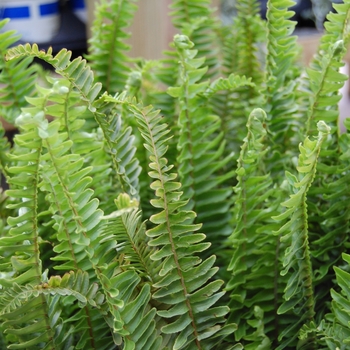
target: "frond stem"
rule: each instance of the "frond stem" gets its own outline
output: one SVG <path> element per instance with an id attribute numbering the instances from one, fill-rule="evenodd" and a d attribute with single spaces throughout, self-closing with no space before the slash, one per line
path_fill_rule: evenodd
<path id="1" fill-rule="evenodd" d="M 280 234 L 277 238 L 276 252 L 275 256 L 274 277 L 274 316 L 275 314 L 274 321 L 274 341 L 275 343 L 278 338 L 279 334 L 279 320 L 278 313 L 277 311 L 279 307 L 278 286 L 278 282 L 280 275 L 279 263 L 280 249 L 280 243 L 281 245 L 280 239 L 281 235 Z M 277 345 L 277 344 L 273 344 L 275 349 Z"/>
<path id="2" fill-rule="evenodd" d="M 90 336 L 90 343 L 93 349 L 97 349 L 95 344 L 93 330 L 93 326 L 91 320 L 90 312 L 89 311 L 88 306 L 85 306 L 84 309 L 85 313 L 87 317 L 87 322 L 89 329 L 88 331 Z"/>
<path id="3" fill-rule="evenodd" d="M 41 141 L 40 147 L 37 151 L 38 155 L 37 168 L 36 166 L 35 177 L 33 180 L 34 195 L 33 216 L 33 227 L 34 235 L 33 240 L 35 259 L 35 264 L 34 262 L 36 273 L 35 277 L 36 281 L 35 284 L 39 285 L 43 281 L 41 280 L 42 270 L 42 264 L 40 258 L 40 253 L 39 242 L 38 238 L 40 234 L 39 235 L 38 221 L 37 223 L 39 203 L 38 202 L 38 195 L 39 173 L 39 162 L 43 144 Z M 54 334 L 50 324 L 49 318 L 47 312 L 47 307 L 48 307 L 46 298 L 42 293 L 40 296 L 41 302 L 43 306 L 43 317 L 45 321 L 46 328 L 50 333 L 49 338 L 54 339 Z"/>
<path id="4" fill-rule="evenodd" d="M 65 100 L 64 105 L 64 113 L 65 127 L 67 131 L 69 141 L 70 140 L 72 140 L 72 133 L 71 131 L 68 113 L 69 105 L 69 95 L 72 91 L 72 84 L 69 85 L 69 90 L 67 94 L 67 98 L 63 99 Z"/>
<path id="5" fill-rule="evenodd" d="M 314 99 L 312 104 L 310 110 L 306 126 L 306 135 L 304 136 L 310 136 L 311 132 L 311 125 L 313 121 L 314 112 L 317 106 L 319 98 L 325 84 L 326 79 L 325 79 L 328 74 L 330 67 L 329 63 L 323 75 L 322 80 L 319 85 L 319 89 L 318 90 L 314 96 Z"/>

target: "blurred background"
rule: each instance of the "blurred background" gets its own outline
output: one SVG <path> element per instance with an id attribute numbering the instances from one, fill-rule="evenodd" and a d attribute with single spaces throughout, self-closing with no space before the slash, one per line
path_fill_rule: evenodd
<path id="1" fill-rule="evenodd" d="M 87 41 L 91 34 L 90 30 L 93 19 L 94 7 L 99 0 L 0 0 L 0 18 L 11 17 L 11 22 L 7 25 L 7 29 L 17 29 L 22 35 L 22 42 L 38 42 L 41 48 L 53 47 L 54 53 L 65 47 L 73 51 L 75 56 L 85 53 L 87 49 Z M 131 56 L 143 56 L 148 59 L 155 59 L 161 57 L 162 51 L 168 47 L 168 43 L 172 40 L 175 31 L 170 22 L 167 15 L 171 0 L 143 0 L 138 2 L 138 10 L 131 31 L 130 43 L 132 47 Z M 302 37 L 316 35 L 313 39 L 317 39 L 317 34 L 322 31 L 325 16 L 332 9 L 332 2 L 343 2 L 340 0 L 297 0 L 296 5 L 292 8 L 296 13 L 294 18 L 298 23 L 297 28 Z M 229 26 L 235 13 L 235 0 L 213 0 L 212 4 L 216 7 L 223 22 Z M 267 0 L 260 0 L 261 10 L 261 16 L 265 19 Z"/>

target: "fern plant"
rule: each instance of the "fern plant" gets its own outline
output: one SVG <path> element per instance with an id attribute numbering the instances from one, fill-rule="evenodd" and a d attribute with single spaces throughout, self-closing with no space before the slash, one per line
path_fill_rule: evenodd
<path id="1" fill-rule="evenodd" d="M 137 1 L 103 0 L 98 7 L 88 55 L 71 60 L 71 51 L 64 49 L 57 53 L 41 50 L 36 44 L 14 45 L 18 38 L 14 32 L 0 33 L 0 112 L 6 121 L 15 125 L 18 131 L 12 143 L 7 142 L 4 131 L 0 129 L 0 171 L 8 186 L 0 192 L 0 347 L 11 349 L 148 349 L 152 350 L 175 349 L 347 349 L 349 342 L 349 230 L 350 124 L 346 120 L 347 131 L 341 135 L 338 129 L 339 90 L 347 79 L 340 71 L 349 40 L 350 0 L 335 5 L 325 24 L 325 34 L 309 67 L 303 67 L 298 61 L 299 48 L 294 34 L 293 0 L 269 0 L 266 22 L 258 17 L 258 0 L 236 0 L 237 16 L 227 28 L 216 18 L 208 0 L 188 1 L 173 0 L 169 17 L 179 32 L 161 60 L 130 59 L 127 55 L 127 31 L 136 10 Z M 57 74 L 43 73 L 33 60 L 45 60 Z"/>

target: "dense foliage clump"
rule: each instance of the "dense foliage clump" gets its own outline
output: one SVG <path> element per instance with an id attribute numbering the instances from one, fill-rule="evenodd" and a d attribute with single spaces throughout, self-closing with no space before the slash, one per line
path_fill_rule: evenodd
<path id="1" fill-rule="evenodd" d="M 98 6 L 88 56 L 72 60 L 70 51 L 41 51 L 36 44 L 12 46 L 19 38 L 12 32 L 0 33 L 0 114 L 19 129 L 11 145 L 0 130 L 0 171 L 10 188 L 0 194 L 0 347 L 11 349 L 218 349 L 346 349 L 350 343 L 349 207 L 350 195 L 350 136 L 338 131 L 339 90 L 347 79 L 340 71 L 349 40 L 350 1 L 335 5 L 328 17 L 318 51 L 307 69 L 298 62 L 300 51 L 294 31 L 292 0 L 268 0 L 267 21 L 260 19 L 257 0 L 237 0 L 237 15 L 230 26 L 223 26 L 213 15 L 209 0 L 172 1 L 170 16 L 179 33 L 162 59 L 155 61 L 128 58 L 127 31 L 137 7 L 137 1 L 105 0 Z M 33 62 L 34 58 L 50 63 L 57 74 L 43 73 Z"/>

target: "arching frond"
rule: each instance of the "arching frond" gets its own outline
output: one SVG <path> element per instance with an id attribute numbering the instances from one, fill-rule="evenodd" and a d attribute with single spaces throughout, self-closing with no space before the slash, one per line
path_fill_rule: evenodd
<path id="1" fill-rule="evenodd" d="M 237 176 L 236 194 L 234 198 L 235 205 L 232 219 L 234 230 L 230 238 L 233 253 L 228 269 L 233 274 L 225 288 L 231 293 L 230 310 L 231 308 L 230 320 L 238 324 L 238 329 L 235 335 L 236 340 L 244 342 L 245 348 L 252 349 L 260 347 L 267 348 L 272 346 L 268 333 L 271 327 L 270 322 L 278 323 L 273 306 L 278 298 L 278 296 L 267 291 L 276 289 L 276 252 L 278 244 L 278 238 L 270 233 L 258 233 L 258 229 L 265 224 L 270 224 L 272 211 L 277 209 L 270 202 L 273 195 L 272 181 L 262 165 L 264 156 L 268 150 L 266 145 L 267 137 L 267 132 L 265 128 L 266 114 L 262 109 L 256 109 L 250 114 L 247 125 L 248 132 L 241 149 L 236 172 Z M 260 314 L 260 318 L 264 321 L 258 337 L 252 320 Z M 257 283 L 258 279 L 264 280 L 258 287 Z M 260 311 L 252 313 L 254 308 Z M 252 336 L 253 332 L 256 336 Z"/>
<path id="2" fill-rule="evenodd" d="M 101 108 L 100 113 L 95 113 L 96 108 L 93 104 L 101 88 L 101 84 L 97 83 L 93 84 L 94 77 L 90 67 L 86 65 L 86 61 L 79 57 L 71 62 L 70 61 L 71 53 L 63 48 L 57 55 L 53 56 L 50 50 L 46 52 L 38 50 L 36 45 L 31 46 L 28 44 L 8 51 L 8 58 L 13 59 L 14 57 L 27 56 L 35 56 L 47 62 L 53 66 L 59 74 L 66 78 L 79 93 L 83 101 L 87 103 L 89 109 L 94 115 L 97 121 L 100 125 L 106 138 L 107 147 L 116 175 L 119 180 L 119 184 L 123 189 L 129 191 L 132 196 L 137 196 L 138 178 L 139 171 L 138 163 L 134 157 L 135 149 L 132 143 L 132 138 L 129 138 L 131 129 L 120 129 L 112 130 L 110 124 L 114 127 L 120 126 L 120 119 L 115 112 L 111 113 L 108 106 L 101 107 L 101 103 L 95 105 Z M 106 115 L 101 111 L 104 109 L 110 120 L 106 121 Z M 118 148 L 118 154 L 115 153 Z M 130 160 L 134 158 L 133 162 Z"/>
<path id="3" fill-rule="evenodd" d="M 93 102 L 98 95 L 101 89 L 101 82 L 94 83 L 94 76 L 90 67 L 86 64 L 86 60 L 79 57 L 70 62 L 71 52 L 66 49 L 63 49 L 54 56 L 52 54 L 52 49 L 50 48 L 45 52 L 44 50 L 40 50 L 36 44 L 31 45 L 27 44 L 25 45 L 19 45 L 8 50 L 6 56 L 7 60 L 11 60 L 22 57 L 36 57 L 48 63 L 53 66 L 58 74 L 67 79 L 72 83 L 74 88 L 78 90 L 81 96 L 82 100 L 87 102 L 89 107 L 94 111 L 91 106 Z"/>
<path id="4" fill-rule="evenodd" d="M 26 288 L 29 281 L 38 285 L 42 282 L 41 244 L 45 242 L 39 224 L 42 216 L 51 215 L 50 227 L 57 233 L 45 238 L 50 240 L 56 254 L 51 260 L 59 262 L 55 264 L 55 269 L 66 271 L 82 269 L 91 274 L 92 268 L 87 252 L 91 250 L 90 243 L 96 239 L 100 219 L 102 215 L 97 199 L 91 199 L 93 191 L 87 187 L 92 181 L 86 176 L 92 169 L 84 167 L 84 158 L 71 151 L 73 142 L 78 146 L 77 137 L 70 135 L 75 126 L 71 118 L 70 133 L 64 125 L 66 120 L 62 117 L 59 103 L 59 96 L 44 90 L 42 96 L 31 99 L 32 106 L 26 108 L 17 120 L 17 125 L 28 132 L 16 137 L 14 154 L 11 158 L 10 174 L 18 174 L 9 179 L 11 189 L 7 192 L 12 198 L 22 197 L 22 201 L 10 206 L 18 211 L 18 217 L 9 218 L 9 224 L 13 226 L 11 236 L 3 237 L 2 248 L 6 249 L 6 255 L 12 252 L 16 246 L 20 253 L 17 258 L 9 256 L 8 272 L 13 274 L 13 279 L 7 279 L 7 290 L 15 283 Z M 107 349 L 112 340 L 108 325 L 100 322 L 101 312 L 88 305 L 76 312 L 72 309 L 65 316 L 67 324 L 81 320 L 68 333 L 70 337 L 57 336 L 60 340 L 56 341 L 69 344 L 76 335 L 81 339 L 76 345 L 76 349 Z M 42 293 L 38 296 L 41 309 L 32 311 L 37 313 L 45 327 L 42 334 L 38 332 L 38 337 L 34 337 L 27 343 L 32 333 L 29 320 L 36 320 L 35 315 L 30 319 L 30 314 L 23 318 L 24 336 L 16 341 L 25 347 L 45 341 L 46 337 L 54 339 L 54 331 L 43 323 L 51 324 L 50 316 L 51 302 Z M 61 117 L 49 123 L 45 117 L 44 110 Z M 39 196 L 41 192 L 45 193 L 46 207 L 40 211 Z M 56 100 L 56 107 L 53 103 L 46 110 L 46 103 L 51 100 Z M 69 301 L 64 298 L 58 312 L 64 308 L 64 304 Z M 23 195 L 28 191 L 28 198 L 23 201 Z M 63 95 L 67 92 L 66 89 L 60 88 Z M 16 316 L 25 311 L 19 309 Z M 65 327 L 62 334 L 68 332 Z M 29 235 L 36 232 L 36 236 Z M 17 247 L 24 244 L 24 248 Z M 21 185 L 25 188 L 20 190 Z M 27 221 L 22 223 L 23 218 Z"/>
<path id="5" fill-rule="evenodd" d="M 16 310 L 19 305 L 24 305 L 29 299 L 38 297 L 40 295 L 56 295 L 65 296 L 69 295 L 72 296 L 79 301 L 79 305 L 82 307 L 89 304 L 96 307 L 100 307 L 99 303 L 100 303 L 104 300 L 100 298 L 97 298 L 98 286 L 96 283 L 90 285 L 88 274 L 79 270 L 76 274 L 72 271 L 61 276 L 52 276 L 45 282 L 35 285 L 28 284 L 24 286 L 14 283 L 12 289 L 8 289 L 4 295 L 4 297 L 1 301 L 1 314 L 5 315 Z M 99 300 L 97 305 L 95 299 L 100 299 Z"/>
<path id="6" fill-rule="evenodd" d="M 346 134 L 340 137 L 338 130 L 338 120 L 339 116 L 338 103 L 341 97 L 339 91 L 347 78 L 340 72 L 340 68 L 343 64 L 342 60 L 345 53 L 345 47 L 349 42 L 349 29 L 346 24 L 350 18 L 350 2 L 346 0 L 341 6 L 335 6 L 336 11 L 328 17 L 326 27 L 326 35 L 322 38 L 319 49 L 307 70 L 309 88 L 308 92 L 310 104 L 307 116 L 306 133 L 314 136 L 316 124 L 319 120 L 324 120 L 331 126 L 331 132 L 325 143 L 325 150 L 321 150 L 321 158 L 315 180 L 316 186 L 310 189 L 308 197 L 308 205 L 314 213 L 309 219 L 310 245 L 311 254 L 314 271 L 314 281 L 316 301 L 316 311 L 320 320 L 329 311 L 330 289 L 335 287 L 334 282 L 335 278 L 333 267 L 339 263 L 341 255 L 344 251 L 349 231 L 349 220 L 347 211 L 342 209 L 347 207 L 349 199 L 349 191 L 346 184 L 347 183 L 349 162 L 347 155 L 348 150 Z"/>
<path id="7" fill-rule="evenodd" d="M 222 78 L 222 77 L 212 82 L 206 93 L 207 96 L 210 97 L 215 94 L 216 94 L 220 91 L 224 90 L 229 91 L 235 90 L 242 87 L 249 86 L 254 87 L 255 85 L 251 78 L 247 78 L 246 76 L 240 76 L 235 74 L 231 74 L 226 78 Z"/>
<path id="8" fill-rule="evenodd" d="M 279 307 L 278 314 L 284 314 L 289 312 L 294 313 L 298 316 L 299 320 L 288 325 L 278 338 L 281 340 L 288 335 L 287 340 L 288 343 L 293 341 L 291 334 L 297 335 L 302 324 L 314 321 L 315 305 L 312 281 L 312 269 L 310 257 L 308 230 L 307 195 L 309 189 L 315 177 L 318 157 L 320 153 L 322 143 L 330 132 L 330 128 L 323 122 L 318 123 L 319 134 L 317 139 L 313 141 L 307 138 L 300 147 L 300 153 L 297 170 L 299 174 L 298 178 L 290 173 L 286 173 L 287 179 L 291 186 L 294 193 L 290 195 L 290 199 L 281 204 L 288 209 L 275 219 L 282 220 L 289 216 L 290 220 L 282 226 L 278 233 L 281 234 L 281 242 L 286 242 L 287 246 L 284 252 L 283 264 L 284 268 L 281 272 L 282 276 L 288 274 L 289 278 L 284 293 L 285 302 Z M 311 336 L 303 341 L 312 343 L 316 340 Z M 283 344 L 279 348 L 284 348 Z"/>

